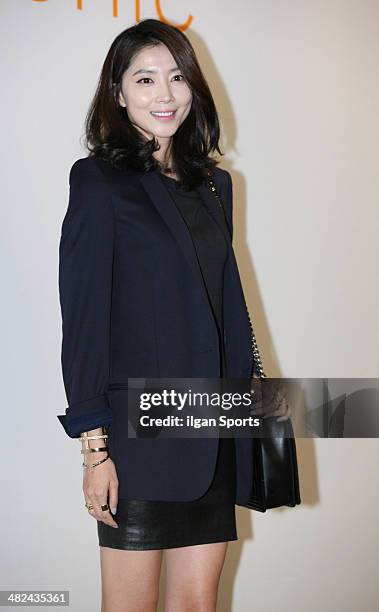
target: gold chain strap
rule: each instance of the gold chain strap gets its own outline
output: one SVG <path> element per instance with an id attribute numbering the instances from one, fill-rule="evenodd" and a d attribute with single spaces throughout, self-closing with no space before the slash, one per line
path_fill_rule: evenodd
<path id="1" fill-rule="evenodd" d="M 251 345 L 253 360 L 253 374 L 257 371 L 259 378 L 268 378 L 264 372 L 262 363 L 252 324 L 250 316 L 246 302 L 245 298 L 244 300 L 245 306 L 249 322 L 251 338 Z M 214 195 L 218 202 L 223 212 L 225 218 L 226 218 L 225 211 L 221 198 L 217 191 L 216 187 L 214 183 L 213 178 L 211 171 L 208 171 L 208 175 L 207 180 L 209 188 Z"/>

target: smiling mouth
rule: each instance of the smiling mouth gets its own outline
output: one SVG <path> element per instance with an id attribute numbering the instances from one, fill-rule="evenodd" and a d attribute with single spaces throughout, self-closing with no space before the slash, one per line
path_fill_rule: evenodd
<path id="1" fill-rule="evenodd" d="M 174 111 L 166 111 L 168 112 L 162 111 L 151 111 L 150 114 L 155 118 L 161 120 L 169 120 L 173 119 L 176 115 L 176 110 Z"/>

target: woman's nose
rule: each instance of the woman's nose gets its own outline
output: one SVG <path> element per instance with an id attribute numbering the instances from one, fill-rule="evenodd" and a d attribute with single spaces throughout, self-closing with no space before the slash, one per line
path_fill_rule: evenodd
<path id="1" fill-rule="evenodd" d="M 159 87 L 157 98 L 158 102 L 160 100 L 164 101 L 171 100 L 173 96 L 172 97 L 172 93 L 171 88 L 169 83 L 162 83 Z"/>

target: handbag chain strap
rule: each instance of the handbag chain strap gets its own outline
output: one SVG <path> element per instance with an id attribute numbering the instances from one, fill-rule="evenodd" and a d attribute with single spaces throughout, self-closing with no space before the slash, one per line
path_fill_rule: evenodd
<path id="1" fill-rule="evenodd" d="M 249 322 L 251 338 L 251 347 L 253 359 L 253 374 L 257 371 L 259 378 L 268 378 L 264 372 L 262 363 L 258 347 L 251 320 L 247 305 L 243 295 L 246 310 Z M 207 181 L 209 189 L 214 195 L 217 200 L 222 211 L 226 221 L 225 209 L 220 196 L 217 191 L 213 178 L 211 171 L 208 171 Z"/>

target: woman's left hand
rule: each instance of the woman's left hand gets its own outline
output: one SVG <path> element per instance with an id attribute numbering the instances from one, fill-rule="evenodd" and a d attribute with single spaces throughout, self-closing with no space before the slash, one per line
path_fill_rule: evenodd
<path id="1" fill-rule="evenodd" d="M 258 402 L 259 405 L 251 410 L 252 415 L 263 415 L 262 418 L 277 416 L 277 421 L 284 421 L 290 418 L 291 414 L 291 410 L 288 404 L 284 389 L 280 387 L 280 383 L 268 381 L 267 379 L 262 379 L 261 387 L 262 393 L 262 401 Z M 254 379 L 259 377 L 253 376 Z M 255 391 L 252 387 L 251 391 Z"/>

